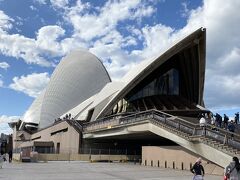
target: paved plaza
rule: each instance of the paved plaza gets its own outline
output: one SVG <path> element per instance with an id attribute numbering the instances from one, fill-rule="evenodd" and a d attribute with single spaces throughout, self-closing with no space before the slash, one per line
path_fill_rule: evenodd
<path id="1" fill-rule="evenodd" d="M 149 167 L 127 163 L 94 163 L 75 161 L 70 162 L 64 161 L 54 161 L 56 162 L 38 163 L 7 163 L 7 162 L 3 164 L 3 169 L 0 169 L 0 179 L 7 180 L 78 180 L 76 179 L 85 180 L 192 180 L 192 174 L 188 171 L 184 171 L 168 169 L 163 169 L 155 167 Z M 205 180 L 218 180 L 223 178 L 219 176 L 206 175 Z"/>

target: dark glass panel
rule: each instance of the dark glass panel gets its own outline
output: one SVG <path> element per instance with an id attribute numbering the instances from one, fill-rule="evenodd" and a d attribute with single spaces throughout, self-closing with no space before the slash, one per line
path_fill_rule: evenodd
<path id="1" fill-rule="evenodd" d="M 131 96 L 130 96 L 128 100 L 131 101 L 141 98 L 156 95 L 179 95 L 179 74 L 178 70 L 174 69 L 171 69 L 162 75 L 157 77 L 150 82 L 144 87 Z"/>

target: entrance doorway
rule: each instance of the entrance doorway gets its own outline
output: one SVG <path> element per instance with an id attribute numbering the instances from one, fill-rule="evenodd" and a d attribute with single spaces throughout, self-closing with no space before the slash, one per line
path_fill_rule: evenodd
<path id="1" fill-rule="evenodd" d="M 57 143 L 57 147 L 56 152 L 58 155 L 60 152 L 60 143 L 61 142 Z"/>

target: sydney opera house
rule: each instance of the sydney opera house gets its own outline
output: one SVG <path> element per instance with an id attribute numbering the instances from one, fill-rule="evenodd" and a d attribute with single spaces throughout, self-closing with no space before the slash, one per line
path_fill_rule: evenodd
<path id="1" fill-rule="evenodd" d="M 207 126 L 204 139 L 198 124 L 199 114 L 210 113 L 205 107 L 203 97 L 204 89 L 206 42 L 206 29 L 200 28 L 174 45 L 158 57 L 146 60 L 134 68 L 118 81 L 113 82 L 101 61 L 92 53 L 85 51 L 73 51 L 63 58 L 52 74 L 50 81 L 44 91 L 34 101 L 19 122 L 11 124 L 14 130 L 13 137 L 13 147 L 17 152 L 27 148 L 38 153 L 53 153 L 62 154 L 71 152 L 77 154 L 86 153 L 87 149 L 109 149 L 108 155 L 111 149 L 126 149 L 126 154 L 130 153 L 141 156 L 142 164 L 157 166 L 178 167 L 185 169 L 189 166 L 176 161 L 167 164 L 167 160 L 162 161 L 167 155 L 159 160 L 155 160 L 164 151 L 177 153 L 176 149 L 184 151 L 185 155 L 178 154 L 191 162 L 195 160 L 195 156 L 201 156 L 209 161 L 222 166 L 228 161 L 235 149 L 229 149 L 228 153 L 223 149 L 218 150 L 210 144 L 216 136 Z M 152 146 L 151 154 L 157 153 L 158 155 L 149 160 L 147 153 Z M 224 144 L 224 136 L 218 135 L 216 143 Z M 161 147 L 160 153 L 153 147 Z M 220 160 L 218 155 L 224 155 Z"/>
<path id="2" fill-rule="evenodd" d="M 39 97 L 37 97 L 25 114 L 22 120 L 26 128 L 33 129 L 40 129 L 45 128 L 53 124 L 56 119 L 70 113 L 72 118 L 76 120 L 83 120 L 91 122 L 104 117 L 111 115 L 143 111 L 154 108 L 172 114 L 177 114 L 184 110 L 183 116 L 189 111 L 195 111 L 199 109 L 196 105 L 204 106 L 203 97 L 205 66 L 205 31 L 198 30 L 157 58 L 146 61 L 136 67 L 118 82 L 112 82 L 110 76 L 100 60 L 92 54 L 86 51 L 75 51 L 63 58 L 53 73 L 48 85 Z"/>

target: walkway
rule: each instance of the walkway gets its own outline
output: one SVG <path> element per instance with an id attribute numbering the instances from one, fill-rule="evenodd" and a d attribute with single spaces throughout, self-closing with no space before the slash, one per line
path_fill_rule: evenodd
<path id="1" fill-rule="evenodd" d="M 177 180 L 192 180 L 192 174 L 188 171 L 184 171 L 168 169 L 162 169 L 154 167 L 149 167 L 137 165 L 126 163 L 93 163 L 76 161 L 72 162 L 62 161 L 55 162 L 41 163 L 14 163 L 10 164 L 5 162 L 2 169 L 0 169 L 0 179 L 9 180 L 73 180 L 77 179 L 86 180 L 93 180 L 97 179 L 102 180 Z M 220 176 L 206 175 L 206 180 L 218 180 L 223 178 Z"/>
<path id="2" fill-rule="evenodd" d="M 117 115 L 107 117 L 84 125 L 83 130 L 83 138 L 88 139 L 96 138 L 111 137 L 131 134 L 138 133 L 150 132 L 164 138 L 168 139 L 198 155 L 207 159 L 223 167 L 227 166 L 231 160 L 233 156 L 240 156 L 240 134 L 232 133 L 221 128 L 214 128 L 208 124 L 205 126 L 204 130 L 197 124 L 191 122 L 187 120 L 153 109 L 154 110 L 150 110 L 136 113 L 125 116 Z M 230 137 L 234 134 L 234 138 Z"/>

